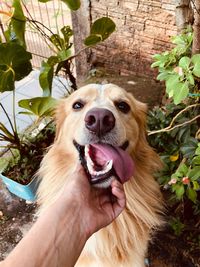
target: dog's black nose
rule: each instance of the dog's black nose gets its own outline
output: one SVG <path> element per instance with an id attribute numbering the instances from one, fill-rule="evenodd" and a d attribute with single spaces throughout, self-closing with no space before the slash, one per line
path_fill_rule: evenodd
<path id="1" fill-rule="evenodd" d="M 85 125 L 88 130 L 94 133 L 99 136 L 103 135 L 107 133 L 113 129 L 115 125 L 115 117 L 114 117 L 112 112 L 107 109 L 101 108 L 94 108 L 90 110 L 89 110 L 86 115 L 85 118 Z"/>

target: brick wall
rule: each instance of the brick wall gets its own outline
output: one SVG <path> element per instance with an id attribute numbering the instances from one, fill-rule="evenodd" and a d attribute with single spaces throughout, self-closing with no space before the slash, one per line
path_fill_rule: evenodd
<path id="1" fill-rule="evenodd" d="M 110 38 L 92 50 L 92 56 L 89 57 L 89 63 L 95 66 L 103 66 L 112 71 L 123 75 L 136 73 L 138 74 L 153 75 L 153 71 L 150 67 L 152 60 L 152 55 L 170 48 L 170 37 L 177 33 L 177 29 L 175 23 L 175 5 L 173 4 L 174 0 L 90 0 L 92 1 L 84 0 L 87 1 L 90 8 L 90 19 L 94 20 L 103 16 L 108 16 L 116 23 L 117 28 Z M 83 23 L 80 27 L 84 27 Z"/>

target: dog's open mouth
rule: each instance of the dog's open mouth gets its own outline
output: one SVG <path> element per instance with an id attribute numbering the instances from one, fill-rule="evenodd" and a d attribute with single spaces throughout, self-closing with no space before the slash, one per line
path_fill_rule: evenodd
<path id="1" fill-rule="evenodd" d="M 125 182 L 133 175 L 134 165 L 133 161 L 130 156 L 125 150 L 128 145 L 128 140 L 120 147 L 116 147 L 109 144 L 101 143 L 90 144 L 83 146 L 79 145 L 75 140 L 74 142 L 75 146 L 79 152 L 80 160 L 87 174 L 92 185 L 96 186 L 101 185 L 105 185 L 105 187 L 110 185 L 111 181 L 114 177 L 118 179 L 121 183 Z"/>

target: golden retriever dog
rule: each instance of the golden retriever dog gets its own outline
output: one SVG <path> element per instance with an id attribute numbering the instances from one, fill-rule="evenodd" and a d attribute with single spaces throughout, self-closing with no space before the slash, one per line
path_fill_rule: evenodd
<path id="1" fill-rule="evenodd" d="M 76 265 L 78 267 L 145 267 L 144 260 L 149 240 L 153 230 L 161 224 L 162 204 L 162 199 L 158 184 L 154 181 L 153 173 L 160 168 L 160 162 L 158 156 L 148 144 L 146 140 L 146 127 L 145 122 L 147 106 L 138 101 L 129 93 L 114 84 L 89 84 L 76 91 L 58 105 L 56 116 L 57 130 L 55 140 L 42 162 L 40 171 L 41 181 L 38 191 L 38 200 L 41 211 L 54 201 L 68 179 L 73 179 L 73 173 L 80 159 L 92 186 L 108 188 L 114 176 L 124 184 L 127 201 L 126 208 L 113 223 L 94 234 L 88 241 Z"/>

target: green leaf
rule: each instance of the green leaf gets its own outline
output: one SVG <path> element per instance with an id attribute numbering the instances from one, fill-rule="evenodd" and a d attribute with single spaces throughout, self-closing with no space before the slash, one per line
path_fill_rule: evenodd
<path id="1" fill-rule="evenodd" d="M 169 72 L 165 71 L 161 73 L 157 76 L 157 80 L 163 81 L 164 80 L 168 80 L 166 79 L 170 78 L 171 74 L 170 76 Z"/>
<path id="2" fill-rule="evenodd" d="M 190 75 L 186 75 L 188 76 L 186 77 L 191 85 L 194 85 L 195 83 L 195 82 L 194 78 L 192 74 L 188 74 Z"/>
<path id="3" fill-rule="evenodd" d="M 40 70 L 39 81 L 40 85 L 43 90 L 43 96 L 49 96 L 51 95 L 52 87 L 53 76 L 54 70 L 53 66 L 50 65 L 44 61 L 42 61 L 42 65 Z"/>
<path id="4" fill-rule="evenodd" d="M 195 152 L 196 155 L 200 155 L 200 147 L 198 143 L 198 146 Z"/>
<path id="5" fill-rule="evenodd" d="M 194 155 L 196 149 L 198 144 L 198 141 L 194 138 L 191 137 L 187 142 L 183 144 L 183 145 L 180 149 L 183 154 L 184 157 L 189 158 L 192 156 L 190 155 Z"/>
<path id="6" fill-rule="evenodd" d="M 182 162 L 175 173 L 178 177 L 182 177 L 187 175 L 188 169 L 187 165 L 183 163 Z"/>
<path id="7" fill-rule="evenodd" d="M 185 185 L 181 185 L 177 184 L 173 186 L 175 187 L 175 192 L 178 199 L 181 199 L 185 191 L 184 186 Z"/>
<path id="8" fill-rule="evenodd" d="M 109 37 L 115 30 L 116 26 L 115 24 L 110 18 L 106 17 L 102 17 L 102 18 L 96 20 L 92 25 L 90 35 L 85 39 L 84 44 L 88 46 L 97 44 L 98 43 L 101 41 L 103 41 Z"/>
<path id="9" fill-rule="evenodd" d="M 32 59 L 31 53 L 27 52 L 23 47 L 18 44 L 14 43 L 1 43 L 0 46 L 0 92 L 10 91 L 14 90 L 14 82 L 20 80 L 29 74 L 32 69 L 32 68 L 30 61 L 31 57 Z"/>
<path id="10" fill-rule="evenodd" d="M 3 123 L 0 122 L 0 132 L 1 132 L 7 137 L 12 140 L 13 138 L 14 140 L 14 137 L 13 133 L 10 132 Z"/>
<path id="11" fill-rule="evenodd" d="M 95 45 L 103 40 L 102 39 L 101 34 L 100 36 L 98 35 L 92 35 L 88 36 L 84 41 L 84 43 L 86 46 L 90 46 Z"/>
<path id="12" fill-rule="evenodd" d="M 67 50 L 63 50 L 59 51 L 57 55 L 58 55 L 59 61 L 64 61 L 68 59 L 71 55 L 71 50 L 69 49 Z"/>
<path id="13" fill-rule="evenodd" d="M 180 82 L 176 84 L 176 86 L 173 97 L 174 101 L 174 102 L 176 105 L 180 103 L 188 96 L 189 90 L 188 84 L 183 82 Z"/>
<path id="14" fill-rule="evenodd" d="M 25 47 L 26 47 L 25 36 L 25 35 L 26 17 L 24 15 L 20 0 L 13 0 L 13 5 L 14 11 L 13 15 L 11 19 L 11 25 L 13 26 L 13 30 L 16 36 L 19 41 L 19 44 Z"/>
<path id="15" fill-rule="evenodd" d="M 50 38 L 50 40 L 55 47 L 59 50 L 65 49 L 64 48 L 64 39 L 62 38 L 57 34 L 53 34 Z"/>
<path id="16" fill-rule="evenodd" d="M 169 97 L 172 97 L 174 94 L 175 89 L 177 85 L 179 82 L 179 75 L 177 74 L 173 74 L 168 80 L 167 78 L 166 85 L 166 92 L 168 93 Z"/>
<path id="17" fill-rule="evenodd" d="M 38 116 L 38 117 L 47 116 L 52 116 L 54 110 L 57 104 L 57 100 L 51 97 L 35 97 L 37 98 L 28 99 L 24 99 L 18 102 L 19 106 L 28 110 L 32 112 L 32 114 Z"/>
<path id="18" fill-rule="evenodd" d="M 196 191 L 200 189 L 200 186 L 198 182 L 196 181 L 192 181 L 194 191 L 195 190 Z"/>
<path id="19" fill-rule="evenodd" d="M 194 75 L 200 78 L 200 54 L 197 54 L 193 55 L 191 60 L 194 65 L 193 72 Z"/>
<path id="20" fill-rule="evenodd" d="M 196 203 L 197 195 L 196 191 L 193 189 L 189 187 L 188 187 L 186 192 L 188 197 L 192 202 Z"/>
<path id="21" fill-rule="evenodd" d="M 71 28 L 69 27 L 71 26 L 63 26 L 65 27 L 61 28 L 61 31 L 63 35 L 65 43 L 65 49 L 67 49 L 71 47 L 71 44 L 69 42 L 71 36 L 73 36 L 73 32 Z"/>
<path id="22" fill-rule="evenodd" d="M 188 57 L 185 56 L 183 57 L 179 60 L 179 62 L 178 66 L 182 68 L 183 69 L 188 69 L 191 61 L 192 60 Z"/>
<path id="23" fill-rule="evenodd" d="M 60 0 L 63 2 L 72 10 L 74 10 L 74 11 L 79 9 L 81 4 L 80 1 L 81 0 Z M 39 2 L 41 2 L 45 3 L 53 0 L 39 0 Z"/>
<path id="24" fill-rule="evenodd" d="M 200 166 L 195 166 L 194 168 L 189 171 L 188 176 L 192 181 L 194 181 L 200 179 Z"/>
<path id="25" fill-rule="evenodd" d="M 196 165 L 200 165 L 200 155 L 196 156 L 195 156 L 192 161 L 192 163 Z"/>
<path id="26" fill-rule="evenodd" d="M 161 63 L 161 61 L 157 61 L 151 64 L 151 68 L 159 67 Z"/>

